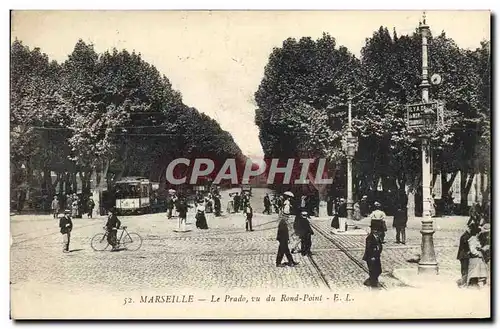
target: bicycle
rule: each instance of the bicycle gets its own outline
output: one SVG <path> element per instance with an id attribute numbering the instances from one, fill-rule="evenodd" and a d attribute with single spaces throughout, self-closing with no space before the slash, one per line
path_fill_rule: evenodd
<path id="1" fill-rule="evenodd" d="M 124 226 L 118 229 L 121 230 L 121 235 L 117 236 L 117 246 L 123 246 L 127 250 L 133 251 L 137 251 L 142 245 L 142 238 L 139 234 L 132 232 L 127 232 L 127 226 Z M 99 233 L 94 236 L 91 240 L 91 246 L 94 251 L 103 251 L 110 247 L 107 237 L 108 237 L 108 232 L 104 226 L 105 233 Z"/>

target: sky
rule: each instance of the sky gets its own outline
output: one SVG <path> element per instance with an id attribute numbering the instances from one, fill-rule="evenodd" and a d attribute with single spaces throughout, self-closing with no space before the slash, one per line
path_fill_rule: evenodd
<path id="1" fill-rule="evenodd" d="M 139 52 L 144 60 L 152 64 L 171 81 L 173 88 L 181 92 L 185 104 L 196 108 L 218 121 L 223 129 L 229 131 L 245 155 L 258 159 L 263 153 L 258 137 L 258 128 L 254 122 L 256 105 L 254 95 L 263 77 L 265 67 L 273 47 L 280 47 L 283 41 L 290 37 L 299 38 L 307 36 L 317 39 L 326 31 L 336 39 L 338 45 L 345 46 L 358 57 L 366 39 L 381 26 L 396 28 L 398 35 L 412 33 L 422 18 L 422 11 L 94 11 L 13 11 L 11 19 L 11 40 L 18 39 L 31 48 L 38 47 L 51 58 L 60 62 L 65 60 L 72 51 L 78 39 L 93 43 L 96 51 L 100 53 L 113 48 Z M 428 11 L 425 16 L 433 34 L 437 34 L 444 30 L 461 48 L 476 49 L 482 40 L 490 40 L 490 13 L 486 11 Z"/>

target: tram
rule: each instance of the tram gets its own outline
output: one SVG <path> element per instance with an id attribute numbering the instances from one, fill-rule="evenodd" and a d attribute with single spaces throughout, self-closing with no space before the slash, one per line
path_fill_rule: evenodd
<path id="1" fill-rule="evenodd" d="M 115 207 L 118 213 L 122 215 L 151 213 L 151 204 L 152 184 L 148 179 L 141 177 L 125 177 L 115 182 Z"/>

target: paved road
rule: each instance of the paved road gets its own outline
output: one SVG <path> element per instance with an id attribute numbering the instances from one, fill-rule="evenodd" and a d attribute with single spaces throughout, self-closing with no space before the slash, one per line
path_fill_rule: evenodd
<path id="1" fill-rule="evenodd" d="M 100 233 L 106 218 L 90 219 L 75 219 L 70 254 L 63 254 L 57 221 L 47 216 L 15 216 L 11 218 L 11 232 L 14 244 L 11 249 L 11 287 L 20 289 L 27 283 L 58 284 L 68 287 L 90 287 L 107 290 L 136 290 L 167 287 L 172 288 L 275 288 L 363 288 L 362 283 L 367 276 L 361 261 L 364 245 L 364 236 L 339 236 L 329 234 L 329 220 L 313 218 L 312 222 L 316 228 L 316 233 L 313 237 L 313 259 L 294 254 L 300 264 L 295 268 L 275 268 L 277 215 L 261 215 L 261 201 L 256 197 L 252 200 L 256 211 L 254 218 L 254 232 L 245 232 L 243 214 L 227 214 L 218 218 L 208 214 L 209 230 L 198 230 L 193 227 L 194 214 L 190 213 L 188 218 L 192 231 L 185 233 L 176 233 L 177 219 L 168 220 L 164 214 L 122 217 L 122 223 L 144 238 L 143 246 L 139 251 L 96 252 L 91 249 L 90 242 L 93 235 Z M 388 289 L 403 285 L 390 275 L 393 268 L 417 266 L 406 261 L 420 251 L 420 233 L 414 224 L 408 231 L 408 245 L 395 245 L 392 230 L 388 233 L 382 261 L 384 271 L 381 280 Z M 454 258 L 462 220 L 447 219 L 447 228 L 436 232 L 435 237 L 438 259 L 441 267 L 459 273 L 458 263 Z"/>

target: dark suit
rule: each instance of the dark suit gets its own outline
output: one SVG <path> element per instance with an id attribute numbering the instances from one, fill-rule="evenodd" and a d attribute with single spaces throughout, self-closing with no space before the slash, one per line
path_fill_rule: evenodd
<path id="1" fill-rule="evenodd" d="M 299 217 L 296 232 L 297 230 L 297 234 L 300 238 L 301 242 L 301 251 L 302 255 L 307 255 L 311 253 L 312 240 L 312 236 L 314 233 L 312 229 L 308 219 L 303 217 Z"/>
<path id="2" fill-rule="evenodd" d="M 59 223 L 60 231 L 63 236 L 63 251 L 67 252 L 69 249 L 70 240 L 72 228 L 73 228 L 73 224 L 70 215 L 66 215 L 60 219 Z"/>
<path id="3" fill-rule="evenodd" d="M 468 268 L 468 264 L 470 256 L 470 251 L 468 241 L 471 237 L 471 233 L 469 231 L 465 231 L 460 238 L 459 246 L 457 255 L 457 259 L 460 261 L 461 267 L 461 273 L 462 277 L 461 280 L 461 284 L 465 284 L 467 282 Z"/>
<path id="4" fill-rule="evenodd" d="M 407 225 L 408 218 L 407 213 L 407 209 L 405 208 L 399 208 L 394 215 L 393 226 L 396 230 L 396 241 L 405 243 L 406 241 L 406 234 L 405 229 Z"/>
<path id="5" fill-rule="evenodd" d="M 378 276 L 382 273 L 381 262 L 380 258 L 382 250 L 382 243 L 381 239 L 377 233 L 371 232 L 366 239 L 365 252 L 363 258 L 367 263 L 369 271 L 369 285 L 375 288 L 378 284 Z"/>
<path id="6" fill-rule="evenodd" d="M 270 210 L 271 204 L 269 197 L 266 195 L 264 198 L 264 206 L 265 208 L 263 213 L 271 214 L 271 208 Z"/>
<path id="7" fill-rule="evenodd" d="M 289 263 L 294 263 L 294 261 L 289 249 L 288 243 L 289 239 L 289 232 L 287 223 L 285 219 L 281 219 L 278 226 L 277 237 L 277 241 L 279 241 L 279 246 L 277 255 L 276 260 L 276 265 L 280 265 L 284 255 L 286 255 L 287 259 Z"/>

